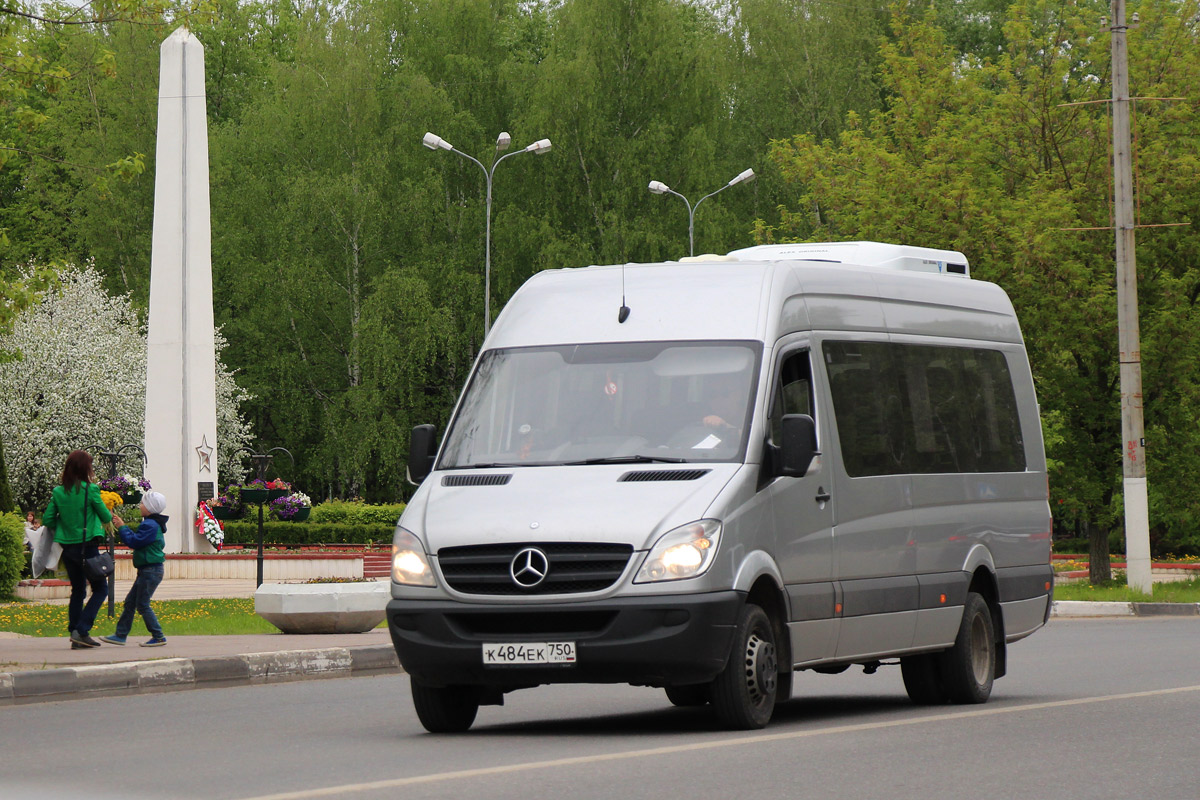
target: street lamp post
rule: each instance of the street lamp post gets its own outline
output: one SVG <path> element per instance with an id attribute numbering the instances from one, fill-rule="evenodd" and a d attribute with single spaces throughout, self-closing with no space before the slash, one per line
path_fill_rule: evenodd
<path id="1" fill-rule="evenodd" d="M 665 184 L 656 180 L 652 180 L 648 187 L 651 192 L 657 194 L 670 194 L 683 199 L 688 208 L 689 218 L 689 255 L 694 256 L 694 214 L 700 203 L 728 188 L 740 183 L 752 181 L 756 177 L 754 171 L 748 168 L 734 178 L 726 184 L 715 191 L 701 198 L 693 206 L 684 195 L 672 190 Z"/>
<path id="2" fill-rule="evenodd" d="M 490 330 L 490 244 L 492 192 L 494 171 L 500 162 L 509 157 L 523 153 L 543 154 L 551 149 L 550 139 L 541 139 L 519 150 L 496 157 L 510 146 L 511 138 L 508 132 L 501 132 L 498 137 L 491 167 L 487 168 L 477 159 L 455 148 L 449 142 L 428 131 L 423 138 L 423 144 L 431 150 L 445 149 L 464 157 L 480 167 L 484 174 L 486 182 L 485 274 L 485 318 L 484 333 L 485 339 Z"/>
<path id="3" fill-rule="evenodd" d="M 294 470 L 294 458 L 289 451 L 282 447 L 276 447 L 260 452 L 255 451 L 247 447 L 242 447 L 236 452 L 246 454 L 254 464 L 256 479 L 265 480 L 266 471 L 270 465 L 276 451 L 286 454 L 291 461 Z M 264 491 L 262 498 L 258 500 L 257 555 L 256 588 L 263 584 L 264 576 L 264 503 L 276 498 L 271 496 L 271 493 Z M 247 493 L 243 490 L 243 497 Z M 281 491 L 281 495 L 287 492 Z"/>

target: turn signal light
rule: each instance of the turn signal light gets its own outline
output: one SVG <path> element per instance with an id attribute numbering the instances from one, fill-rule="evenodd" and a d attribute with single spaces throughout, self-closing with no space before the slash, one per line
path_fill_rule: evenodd
<path id="1" fill-rule="evenodd" d="M 939 595 L 939 602 L 943 604 L 947 602 L 947 597 L 944 593 Z"/>

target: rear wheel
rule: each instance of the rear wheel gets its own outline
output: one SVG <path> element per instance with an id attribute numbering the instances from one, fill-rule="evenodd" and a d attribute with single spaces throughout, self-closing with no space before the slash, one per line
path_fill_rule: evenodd
<path id="1" fill-rule="evenodd" d="M 943 705 L 949 700 L 942 681 L 939 662 L 941 654 L 920 654 L 901 658 L 901 667 L 904 686 L 911 700 L 917 705 Z"/>
<path id="2" fill-rule="evenodd" d="M 967 595 L 963 616 L 954 646 L 941 655 L 939 665 L 942 677 L 942 684 L 949 700 L 958 704 L 977 704 L 986 702 L 992 689 L 996 663 L 995 635 L 990 608 L 980 594 L 972 592 Z"/>
<path id="3" fill-rule="evenodd" d="M 447 687 L 433 687 L 424 685 L 413 679 L 410 684 L 414 706 L 419 719 L 427 731 L 434 733 L 448 733 L 463 732 L 469 729 L 475 718 L 479 707 L 478 696 L 472 687 L 455 686 Z"/>
<path id="4" fill-rule="evenodd" d="M 706 705 L 709 701 L 709 692 L 710 688 L 708 684 L 673 686 L 665 687 L 665 692 L 668 699 L 673 705 L 680 707 L 692 707 Z"/>
<path id="5" fill-rule="evenodd" d="M 733 647 L 724 670 L 712 682 L 712 703 L 718 720 L 726 726 L 737 729 L 756 729 L 764 727 L 769 721 L 773 713 L 779 684 L 777 653 L 773 630 L 767 615 L 759 606 L 749 603 L 743 608 L 735 633 Z"/>

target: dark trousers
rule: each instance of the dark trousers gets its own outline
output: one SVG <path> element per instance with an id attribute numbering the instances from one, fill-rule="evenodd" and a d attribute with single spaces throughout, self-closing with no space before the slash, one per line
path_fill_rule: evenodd
<path id="1" fill-rule="evenodd" d="M 135 612 L 140 613 L 151 636 L 156 639 L 164 638 L 164 634 L 150 605 L 151 596 L 164 577 L 164 564 L 154 564 L 138 568 L 136 578 L 125 599 L 122 613 L 116 624 L 115 637 L 122 640 L 128 636 L 133 623 Z"/>
<path id="2" fill-rule="evenodd" d="M 99 554 L 98 542 L 93 541 L 85 544 L 64 544 L 61 559 L 66 569 L 71 585 L 71 593 L 69 602 L 68 631 L 76 631 L 82 634 L 89 634 L 97 615 L 107 596 L 107 578 L 88 579 L 85 573 L 83 560 Z M 92 593 L 85 606 L 84 601 L 89 583 Z"/>

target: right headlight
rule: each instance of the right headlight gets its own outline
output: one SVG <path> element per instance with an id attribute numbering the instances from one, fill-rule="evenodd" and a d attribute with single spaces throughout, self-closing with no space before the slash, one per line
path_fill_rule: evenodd
<path id="1" fill-rule="evenodd" d="M 397 526 L 393 539 L 391 576 L 394 582 L 406 585 L 434 587 L 435 583 L 433 573 L 421 542 L 413 533 Z"/>
<path id="2" fill-rule="evenodd" d="M 634 582 L 643 583 L 694 578 L 706 572 L 715 559 L 722 524 L 718 520 L 707 519 L 693 522 L 672 530 L 660 537 L 648 554 Z"/>

